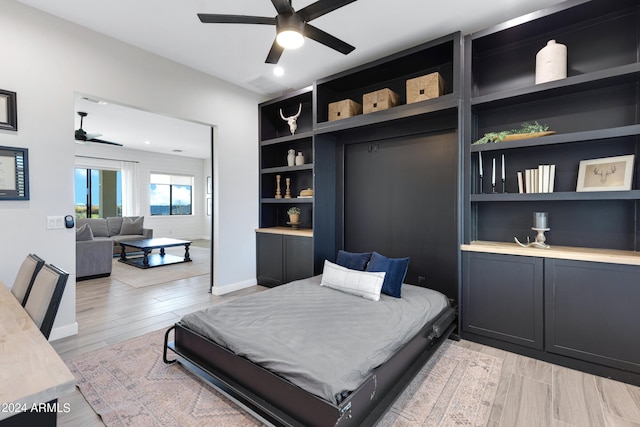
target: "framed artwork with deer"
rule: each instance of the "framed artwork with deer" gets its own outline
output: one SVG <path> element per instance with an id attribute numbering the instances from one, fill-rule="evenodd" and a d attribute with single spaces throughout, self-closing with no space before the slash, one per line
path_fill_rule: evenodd
<path id="1" fill-rule="evenodd" d="M 626 191 L 631 190 L 631 185 L 633 176 L 634 162 L 634 155 L 620 156 L 580 161 L 576 192 L 603 191 Z"/>

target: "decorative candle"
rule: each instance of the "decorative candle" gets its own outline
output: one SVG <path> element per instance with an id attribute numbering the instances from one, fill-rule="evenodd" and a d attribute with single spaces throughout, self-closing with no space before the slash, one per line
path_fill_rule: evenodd
<path id="1" fill-rule="evenodd" d="M 496 169 L 495 160 L 497 159 L 493 158 L 492 161 L 492 185 L 495 186 L 495 167 Z"/>
<path id="2" fill-rule="evenodd" d="M 479 160 L 479 176 L 482 177 L 483 175 L 483 170 L 482 157 L 481 152 L 478 152 Z"/>
<path id="3" fill-rule="evenodd" d="M 501 177 L 503 182 L 505 179 L 505 158 L 503 153 L 502 155 L 502 175 Z"/>
<path id="4" fill-rule="evenodd" d="M 534 224 L 534 228 L 539 229 L 544 229 L 548 228 L 548 213 L 546 212 L 534 212 L 533 215 Z"/>

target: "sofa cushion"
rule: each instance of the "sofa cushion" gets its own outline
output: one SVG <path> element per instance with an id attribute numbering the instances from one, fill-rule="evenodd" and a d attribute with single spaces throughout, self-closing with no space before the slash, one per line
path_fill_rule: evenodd
<path id="1" fill-rule="evenodd" d="M 122 226 L 120 232 L 121 235 L 143 235 L 143 227 L 144 217 L 142 216 L 140 217 L 124 217 L 122 222 Z"/>
<path id="2" fill-rule="evenodd" d="M 87 224 L 91 229 L 92 233 L 94 237 L 109 237 L 109 232 L 105 218 L 78 218 L 76 221 L 76 227 L 78 228 L 85 224 Z"/>
<path id="3" fill-rule="evenodd" d="M 80 227 L 76 229 L 76 241 L 86 241 L 93 240 L 94 238 L 92 231 L 88 224 L 85 223 Z"/>
<path id="4" fill-rule="evenodd" d="M 121 230 L 123 219 L 123 217 L 107 217 L 106 220 L 108 228 L 109 236 L 113 236 L 121 234 Z"/>

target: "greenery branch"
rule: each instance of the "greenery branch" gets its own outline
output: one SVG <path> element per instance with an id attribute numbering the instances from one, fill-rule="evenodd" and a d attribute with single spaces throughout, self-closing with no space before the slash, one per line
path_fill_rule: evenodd
<path id="1" fill-rule="evenodd" d="M 292 207 L 288 209 L 287 214 L 289 215 L 296 214 L 300 214 L 301 212 L 301 210 L 297 207 Z"/>
<path id="2" fill-rule="evenodd" d="M 548 131 L 548 126 L 539 124 L 537 121 L 532 124 L 526 122 L 522 124 L 520 129 L 515 129 L 504 131 L 486 133 L 483 137 L 474 142 L 473 145 L 485 144 L 490 142 L 494 143 L 503 141 L 507 135 L 520 134 L 527 134 L 532 133 L 543 132 Z"/>

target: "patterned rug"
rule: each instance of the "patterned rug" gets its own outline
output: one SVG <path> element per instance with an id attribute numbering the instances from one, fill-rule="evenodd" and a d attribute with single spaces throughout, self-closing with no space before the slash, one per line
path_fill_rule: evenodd
<path id="1" fill-rule="evenodd" d="M 210 273 L 210 250 L 203 248 L 191 246 L 189 250 L 192 262 L 173 264 L 147 269 L 142 269 L 119 262 L 117 257 L 113 257 L 111 278 L 136 288 L 154 285 L 186 278 L 208 274 Z M 166 253 L 177 256 L 184 257 L 184 246 L 166 248 Z M 155 249 L 153 253 L 158 253 Z"/>
<path id="2" fill-rule="evenodd" d="M 181 426 L 257 426 L 262 425 L 233 403 L 179 365 L 165 365 L 162 361 L 163 330 L 161 330 L 114 345 L 77 356 L 65 361 L 77 379 L 78 387 L 89 403 L 107 426 Z M 447 341 L 422 370 L 380 422 L 378 426 L 486 426 L 503 362 L 501 358 L 482 354 L 459 346 L 454 341 Z"/>

